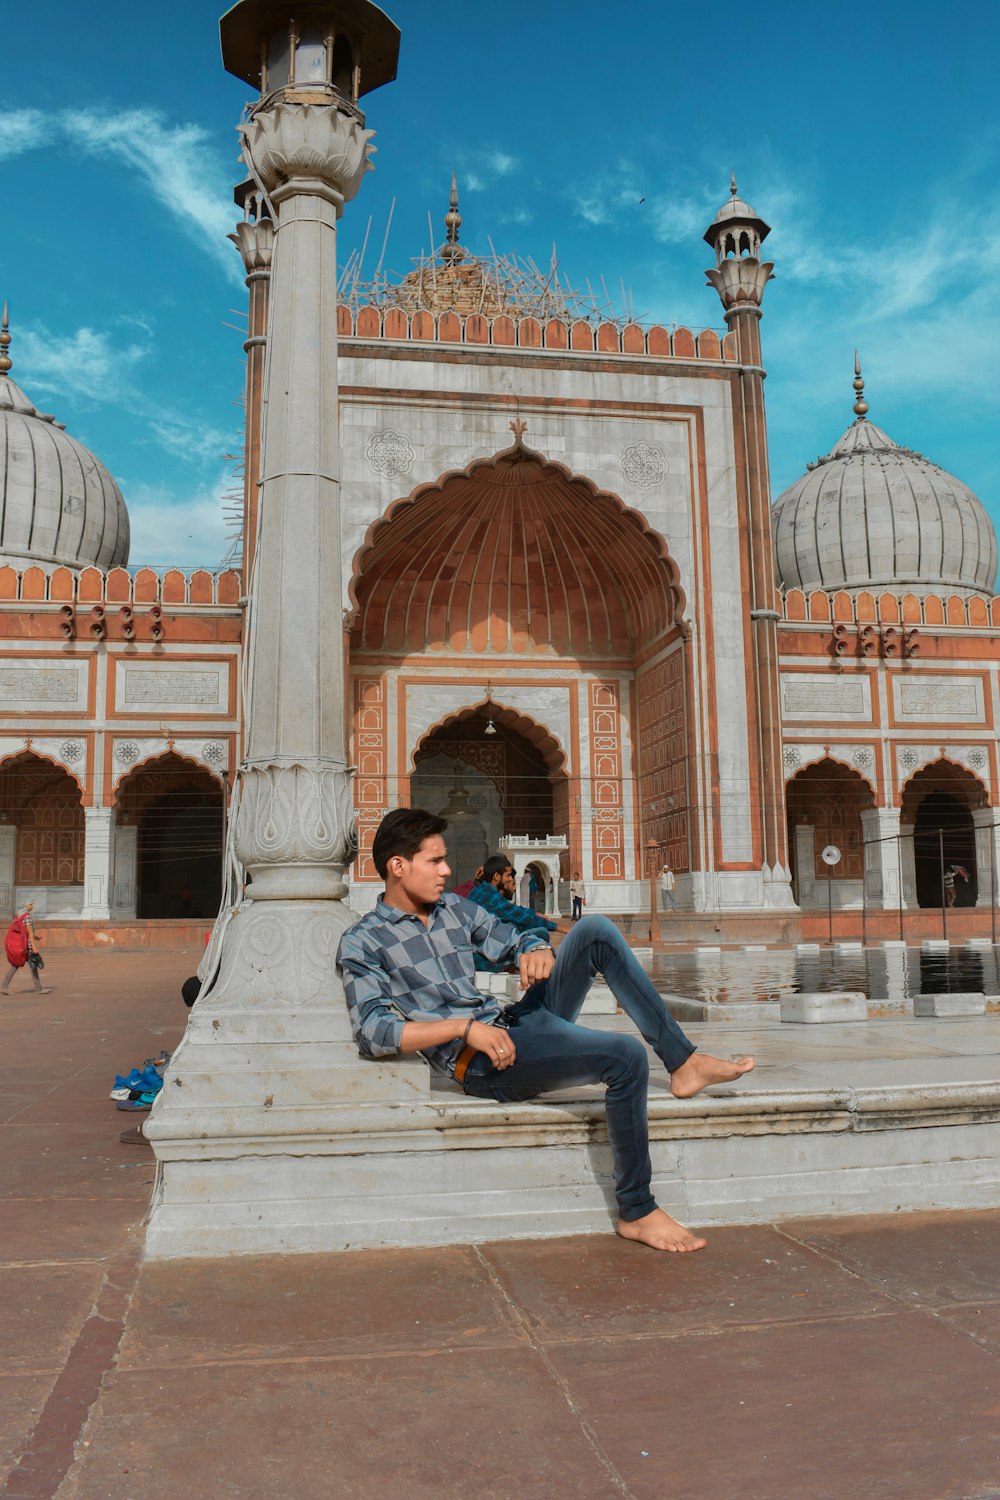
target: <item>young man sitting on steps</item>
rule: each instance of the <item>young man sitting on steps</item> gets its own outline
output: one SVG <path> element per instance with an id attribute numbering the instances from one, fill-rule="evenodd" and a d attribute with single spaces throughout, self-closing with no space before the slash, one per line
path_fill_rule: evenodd
<path id="1" fill-rule="evenodd" d="M 446 821 L 418 809 L 396 809 L 384 818 L 373 841 L 372 858 L 386 887 L 375 908 L 344 934 L 338 957 L 355 1038 L 362 1057 L 377 1058 L 420 1052 L 434 1068 L 455 1078 L 469 1095 L 505 1102 L 524 1101 L 544 1092 L 605 1083 L 608 1133 L 613 1156 L 620 1235 L 664 1251 L 695 1251 L 707 1243 L 659 1209 L 652 1196 L 647 1114 L 648 1056 L 639 1039 L 575 1025 L 595 974 L 602 973 L 617 1000 L 670 1073 L 672 1094 L 689 1098 L 711 1084 L 735 1081 L 755 1067 L 749 1056 L 733 1063 L 698 1053 L 671 1016 L 615 926 L 603 916 L 582 918 L 563 940 L 557 957 L 538 932 L 519 932 L 463 898 L 443 893 L 449 873 L 443 836 Z M 474 952 L 493 962 L 517 963 L 525 995 L 503 1014 L 496 999 L 475 988 Z"/>

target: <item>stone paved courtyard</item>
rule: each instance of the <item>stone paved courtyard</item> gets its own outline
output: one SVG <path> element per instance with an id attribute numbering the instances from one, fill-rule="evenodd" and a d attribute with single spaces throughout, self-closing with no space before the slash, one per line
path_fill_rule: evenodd
<path id="1" fill-rule="evenodd" d="M 804 1220 L 711 1230 L 708 1250 L 690 1258 L 659 1257 L 605 1235 L 439 1249 L 141 1265 L 142 1221 L 153 1178 L 151 1150 L 118 1142 L 129 1121 L 106 1098 L 115 1073 L 178 1041 L 185 1014 L 177 993 L 197 954 L 52 953 L 46 975 L 56 988 L 44 998 L 20 990 L 0 1003 L 0 1494 L 7 1500 L 154 1500 L 183 1493 L 201 1500 L 278 1500 L 307 1494 L 357 1499 L 616 1500 L 821 1500 L 983 1500 L 1000 1494 L 1000 1211 Z M 886 1058 L 888 1069 L 968 1056 L 978 1078 L 990 1067 L 930 1022 L 917 1055 Z M 868 1025 L 863 1052 L 838 1045 L 822 1064 L 878 1069 L 876 1038 L 892 1035 Z M 795 1028 L 771 1028 L 756 1039 L 781 1068 L 794 1067 Z M 799 1067 L 816 1068 L 814 1029 Z M 733 1048 L 708 1027 L 716 1050 Z"/>

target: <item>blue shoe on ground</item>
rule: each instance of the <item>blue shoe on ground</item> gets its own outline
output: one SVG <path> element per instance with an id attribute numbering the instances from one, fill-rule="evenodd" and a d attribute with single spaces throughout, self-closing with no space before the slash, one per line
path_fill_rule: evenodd
<path id="1" fill-rule="evenodd" d="M 152 1067 L 147 1067 L 142 1070 L 138 1087 L 147 1092 L 157 1093 L 163 1088 L 163 1077 Z"/>
<path id="2" fill-rule="evenodd" d="M 155 1094 L 145 1093 L 136 1098 L 116 1101 L 116 1109 L 127 1112 L 147 1111 L 151 1108 L 155 1098 Z"/>
<path id="3" fill-rule="evenodd" d="M 126 1075 L 116 1075 L 114 1088 L 121 1088 L 134 1089 L 143 1085 L 144 1081 L 143 1073 L 138 1069 L 134 1068 Z"/>

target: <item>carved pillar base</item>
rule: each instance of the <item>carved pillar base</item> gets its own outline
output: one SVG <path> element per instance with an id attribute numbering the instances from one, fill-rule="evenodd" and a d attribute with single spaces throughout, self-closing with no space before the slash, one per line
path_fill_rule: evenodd
<path id="1" fill-rule="evenodd" d="M 236 852 L 251 876 L 252 899 L 326 899 L 338 901 L 347 893 L 344 873 L 355 853 L 350 771 L 343 762 L 314 760 L 307 763 L 254 763 L 241 773 L 234 831 Z"/>
<path id="2" fill-rule="evenodd" d="M 429 1069 L 420 1057 L 377 1063 L 360 1061 L 351 1033 L 343 988 L 334 962 L 341 935 L 356 915 L 340 902 L 246 901 L 233 915 L 226 930 L 224 974 L 195 1002 L 185 1035 L 166 1072 L 165 1085 L 142 1129 L 157 1153 L 158 1174 L 146 1246 L 149 1256 L 296 1251 L 325 1248 L 310 1234 L 339 1192 L 338 1160 L 370 1150 L 372 1137 L 387 1138 L 387 1118 L 409 1119 L 414 1109 L 431 1110 Z"/>
<path id="3" fill-rule="evenodd" d="M 763 905 L 766 910 L 796 910 L 796 905 L 792 892 L 790 870 L 785 866 L 776 864 L 772 867 L 765 864 L 762 869 Z"/>

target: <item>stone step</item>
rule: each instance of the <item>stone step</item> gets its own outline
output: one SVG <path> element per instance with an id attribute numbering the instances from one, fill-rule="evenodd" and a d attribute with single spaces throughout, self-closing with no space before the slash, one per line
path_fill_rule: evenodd
<path id="1" fill-rule="evenodd" d="M 913 1014 L 918 1017 L 933 1017 L 938 1018 L 968 1016 L 980 1016 L 985 1013 L 986 998 L 984 993 L 971 992 L 921 993 L 913 998 Z"/>
<path id="2" fill-rule="evenodd" d="M 807 1024 L 858 1021 L 868 1021 L 868 998 L 860 992 L 808 992 L 783 996 L 780 1002 L 780 1018 L 782 1023 Z"/>

